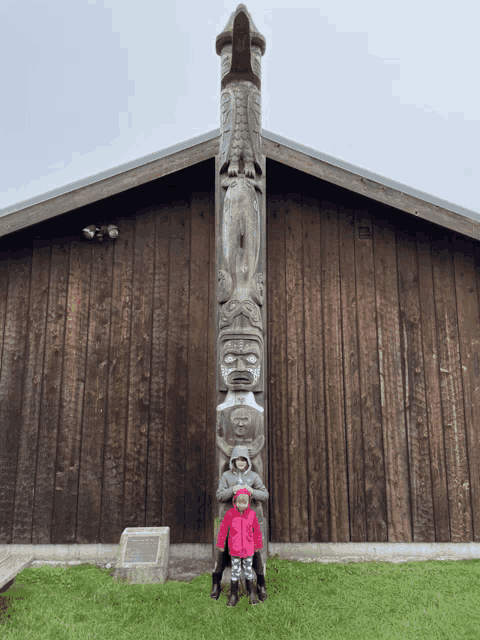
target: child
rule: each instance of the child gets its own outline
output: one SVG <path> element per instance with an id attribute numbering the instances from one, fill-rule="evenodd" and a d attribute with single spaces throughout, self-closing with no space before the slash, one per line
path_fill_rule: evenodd
<path id="1" fill-rule="evenodd" d="M 236 445 L 232 450 L 228 470 L 222 473 L 216 495 L 216 499 L 222 504 L 222 511 L 224 515 L 228 504 L 239 489 L 248 489 L 250 496 L 250 508 L 256 513 L 258 518 L 263 518 L 262 502 L 267 502 L 269 494 L 260 477 L 252 468 L 248 447 L 244 445 Z M 222 575 L 225 568 L 227 552 L 216 547 L 215 552 L 215 567 L 212 576 L 212 590 L 210 597 L 217 600 L 220 595 L 220 587 Z M 260 600 L 265 601 L 267 596 L 262 556 L 259 551 L 255 551 L 253 561 L 253 569 L 257 576 L 257 589 Z"/>
<path id="2" fill-rule="evenodd" d="M 246 489 L 238 489 L 233 500 L 234 507 L 227 511 L 220 527 L 216 546 L 223 550 L 227 534 L 229 534 L 228 545 L 232 563 L 231 586 L 230 599 L 226 606 L 235 606 L 238 601 L 238 581 L 241 574 L 242 566 L 244 571 L 250 604 L 255 605 L 259 603 L 255 593 L 253 579 L 252 564 L 254 552 L 263 547 L 262 536 L 256 513 L 250 509 L 250 492 Z"/>

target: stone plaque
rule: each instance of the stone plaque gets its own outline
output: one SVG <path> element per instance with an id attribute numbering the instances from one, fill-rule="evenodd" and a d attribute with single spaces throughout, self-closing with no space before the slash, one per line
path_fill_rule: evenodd
<path id="1" fill-rule="evenodd" d="M 128 538 L 123 560 L 124 564 L 135 563 L 156 563 L 160 544 L 160 536 L 142 536 L 134 535 Z"/>
<path id="2" fill-rule="evenodd" d="M 170 531 L 169 527 L 135 527 L 125 529 L 122 535 L 117 553 L 117 562 L 114 579 L 124 579 L 132 583 L 164 583 L 168 577 L 169 557 Z"/>

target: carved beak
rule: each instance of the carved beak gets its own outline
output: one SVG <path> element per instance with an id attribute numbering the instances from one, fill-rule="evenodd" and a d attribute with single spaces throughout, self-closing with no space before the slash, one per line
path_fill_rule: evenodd
<path id="1" fill-rule="evenodd" d="M 237 15 L 234 21 L 232 36 L 232 54 L 230 71 L 223 77 L 221 84 L 222 91 L 230 82 L 241 80 L 244 81 L 250 81 L 259 88 L 260 86 L 260 81 L 253 71 L 251 61 L 251 48 L 250 25 L 247 15 L 241 10 Z"/>

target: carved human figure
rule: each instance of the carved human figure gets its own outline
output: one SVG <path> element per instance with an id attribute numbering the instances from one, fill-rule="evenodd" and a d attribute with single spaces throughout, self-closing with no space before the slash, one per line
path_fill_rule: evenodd
<path id="1" fill-rule="evenodd" d="M 264 431 L 263 413 L 248 405 L 235 405 L 217 412 L 217 431 L 216 442 L 222 453 L 220 460 L 220 469 L 223 470 L 236 445 L 243 445 L 247 447 L 253 470 L 262 477 L 263 471 L 262 460 L 260 454 L 265 442 Z"/>
<path id="2" fill-rule="evenodd" d="M 261 372 L 263 357 L 263 346 L 260 341 L 256 336 L 252 336 L 253 339 L 236 338 L 233 336 L 226 336 L 229 337 L 221 345 L 219 362 L 221 377 L 223 384 L 220 390 L 227 389 L 231 391 L 249 391 L 258 390 L 259 383 L 262 383 Z"/>

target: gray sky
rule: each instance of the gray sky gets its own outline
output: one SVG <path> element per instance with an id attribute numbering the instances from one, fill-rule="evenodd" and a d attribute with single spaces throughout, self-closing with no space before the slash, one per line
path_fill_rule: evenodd
<path id="1" fill-rule="evenodd" d="M 472 0 L 434 0 L 391 2 L 376 0 L 319 0 L 292 2 L 244 1 L 259 31 L 268 41 L 262 63 L 262 127 L 294 141 L 480 213 L 480 87 L 478 72 L 480 41 L 477 34 L 480 6 Z M 220 59 L 215 52 L 215 40 L 239 2 L 184 0 L 169 2 L 145 0 L 0 0 L 0 47 L 3 90 L 0 125 L 0 209 L 175 144 L 219 127 Z"/>

